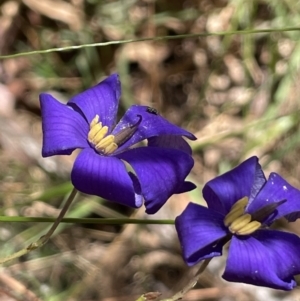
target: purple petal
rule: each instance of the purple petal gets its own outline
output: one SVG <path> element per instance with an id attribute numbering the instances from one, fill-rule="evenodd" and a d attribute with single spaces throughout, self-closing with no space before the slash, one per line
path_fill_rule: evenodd
<path id="1" fill-rule="evenodd" d="M 123 117 L 117 125 L 115 129 L 113 130 L 113 134 L 117 134 L 119 132 L 123 129 L 133 125 L 137 123 L 139 119 L 138 115 L 142 116 L 142 120 L 133 136 L 122 145 L 120 146 L 119 151 L 123 150 L 136 143 L 148 138 L 163 135 L 171 135 L 184 136 L 191 140 L 195 140 L 196 138 L 193 134 L 177 126 L 172 124 L 161 116 L 151 113 L 146 110 L 150 107 L 146 106 L 134 105 L 128 109 Z"/>
<path id="2" fill-rule="evenodd" d="M 233 237 L 230 245 L 226 268 L 223 277 L 226 281 L 241 282 L 251 284 L 258 286 L 264 286 L 277 289 L 290 290 L 297 286 L 293 276 L 300 273 L 300 238 L 294 234 L 272 230 L 258 230 L 252 236 L 240 237 L 237 236 Z"/>
<path id="3" fill-rule="evenodd" d="M 80 109 L 86 118 L 89 124 L 98 113 L 103 126 L 108 126 L 110 130 L 115 125 L 116 121 L 116 116 L 118 108 L 119 100 L 121 93 L 121 87 L 118 74 L 113 74 L 97 85 L 83 92 L 72 97 L 68 103 L 68 105 L 74 106 L 75 105 Z"/>
<path id="4" fill-rule="evenodd" d="M 92 149 L 85 149 L 77 157 L 72 170 L 71 177 L 72 182 L 75 188 L 84 193 L 99 196 L 108 200 L 122 204 L 127 206 L 136 208 L 142 205 L 140 195 L 135 195 L 134 185 L 136 185 L 129 175 L 123 162 L 117 158 L 113 157 L 107 157 L 99 155 Z"/>
<path id="5" fill-rule="evenodd" d="M 135 192 L 135 204 L 138 208 L 142 206 L 144 201 L 142 193 L 140 184 L 136 176 L 132 172 L 128 172 L 129 175 L 133 183 L 133 187 Z"/>
<path id="6" fill-rule="evenodd" d="M 182 250 L 185 262 L 190 266 L 194 265 L 204 259 L 210 258 L 222 255 L 222 249 L 225 242 L 223 239 L 227 236 L 228 232 L 227 228 L 224 225 L 224 215 L 197 204 L 189 203 L 185 210 L 175 220 L 175 224 Z"/>
<path id="7" fill-rule="evenodd" d="M 248 196 L 250 201 L 257 194 L 266 181 L 257 157 L 251 157 L 230 171 L 225 173 L 224 174 L 213 179 L 206 184 L 203 189 L 203 196 L 207 203 L 209 208 L 222 213 L 226 215 L 230 210 L 233 204 L 242 198 Z"/>
<path id="8" fill-rule="evenodd" d="M 182 185 L 178 187 L 174 193 L 178 194 L 186 192 L 193 190 L 198 187 L 193 183 L 188 181 L 186 181 L 182 183 Z"/>
<path id="9" fill-rule="evenodd" d="M 267 182 L 263 188 L 252 203 L 246 208 L 246 212 L 252 214 L 267 205 L 270 205 L 279 201 L 286 200 L 286 202 L 277 207 L 274 213 L 270 215 L 268 219 L 264 221 L 266 224 L 270 224 L 275 220 L 279 218 L 284 216 L 290 221 L 294 221 L 300 217 L 300 191 L 292 186 L 279 175 L 275 173 L 271 173 Z"/>
<path id="10" fill-rule="evenodd" d="M 160 148 L 138 147 L 140 148 L 131 149 L 118 155 L 118 157 L 128 162 L 134 170 L 138 178 L 145 201 L 146 211 L 149 215 L 155 213 L 161 208 L 171 195 L 177 192 L 178 187 L 180 187 L 193 166 L 193 161 L 192 157 L 181 151 L 174 149 Z"/>
<path id="11" fill-rule="evenodd" d="M 87 140 L 89 128 L 88 124 L 82 116 L 71 108 L 61 103 L 50 95 L 44 93 L 40 95 L 40 101 L 42 118 L 43 140 L 42 156 L 46 157 L 54 155 L 69 155 L 77 148 L 85 148 L 89 147 Z"/>
<path id="12" fill-rule="evenodd" d="M 192 155 L 192 150 L 188 143 L 180 136 L 168 135 L 161 135 L 163 136 L 151 137 L 148 140 L 148 146 L 172 148 L 180 150 Z"/>

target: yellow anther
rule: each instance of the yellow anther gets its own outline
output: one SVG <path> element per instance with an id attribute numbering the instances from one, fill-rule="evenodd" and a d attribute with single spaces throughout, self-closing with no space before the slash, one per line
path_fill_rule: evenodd
<path id="1" fill-rule="evenodd" d="M 113 135 L 109 135 L 107 136 L 100 141 L 95 147 L 97 150 L 102 151 L 113 143 L 114 143 L 114 137 Z"/>
<path id="2" fill-rule="evenodd" d="M 90 129 L 92 129 L 98 122 L 99 124 L 99 115 L 96 115 L 93 119 L 90 124 Z"/>
<path id="3" fill-rule="evenodd" d="M 108 131 L 108 127 L 106 126 L 103 127 L 99 130 L 95 136 L 92 141 L 92 143 L 96 145 L 102 141 L 102 140 L 106 135 Z"/>
<path id="4" fill-rule="evenodd" d="M 102 126 L 102 124 L 99 120 L 99 115 L 96 115 L 90 124 L 90 130 L 88 134 L 88 141 L 94 145 L 96 150 L 105 154 L 109 154 L 115 151 L 118 147 L 118 146 L 115 142 L 115 136 L 111 135 L 106 136 L 109 130 L 107 126 Z"/>
<path id="5" fill-rule="evenodd" d="M 253 220 L 253 218 L 250 214 L 246 213 L 244 213 L 245 211 L 245 207 L 247 206 L 249 199 L 248 197 L 243 197 L 243 198 L 236 202 L 232 207 L 230 211 L 226 216 L 224 220 L 224 221 L 225 226 L 229 227 L 229 229 L 232 234 L 241 235 L 248 235 L 252 233 L 261 227 L 261 223 L 255 220 Z"/>
<path id="6" fill-rule="evenodd" d="M 236 220 L 232 222 L 229 228 L 230 232 L 235 233 L 242 229 L 244 227 L 251 222 L 251 215 L 249 214 L 244 214 L 236 219 Z"/>
<path id="7" fill-rule="evenodd" d="M 224 220 L 224 223 L 226 227 L 230 226 L 236 219 L 244 214 L 244 210 L 248 202 L 248 197 L 243 197 L 243 198 L 236 202 L 232 207 L 230 211 L 226 216 Z"/>
<path id="8" fill-rule="evenodd" d="M 232 210 L 238 207 L 238 208 L 242 208 L 244 209 L 248 203 L 249 199 L 246 195 L 245 197 L 242 198 L 232 205 L 234 206 L 231 207 L 231 211 Z"/>
<path id="9" fill-rule="evenodd" d="M 103 153 L 106 154 L 110 154 L 114 152 L 118 147 L 119 146 L 115 143 L 113 143 L 111 144 L 104 149 Z"/>
<path id="10" fill-rule="evenodd" d="M 230 226 L 232 222 L 233 222 L 244 213 L 244 209 L 243 209 L 236 207 L 235 209 L 230 211 L 226 216 L 224 220 L 224 223 L 226 227 Z"/>
<path id="11" fill-rule="evenodd" d="M 239 230 L 238 231 L 237 230 L 235 234 L 240 235 L 247 235 L 251 234 L 261 227 L 261 223 L 257 221 L 253 221 L 249 223 Z"/>
<path id="12" fill-rule="evenodd" d="M 88 139 L 90 142 L 95 144 L 95 139 L 97 135 L 100 131 L 101 134 L 101 130 L 103 131 L 102 123 L 101 122 L 96 124 L 90 129 L 90 130 L 88 134 Z"/>

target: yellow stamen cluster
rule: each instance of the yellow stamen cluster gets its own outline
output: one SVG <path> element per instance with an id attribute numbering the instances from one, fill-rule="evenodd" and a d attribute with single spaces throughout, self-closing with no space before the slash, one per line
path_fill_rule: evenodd
<path id="1" fill-rule="evenodd" d="M 224 222 L 225 226 L 229 227 L 230 232 L 234 234 L 241 235 L 248 235 L 252 233 L 261 227 L 261 223 L 257 221 L 253 220 L 250 214 L 244 214 L 244 210 L 248 202 L 248 197 L 244 197 L 237 202 L 233 205 L 230 211 L 226 216 L 224 220 Z"/>
<path id="2" fill-rule="evenodd" d="M 224 223 L 227 227 L 239 217 L 244 214 L 244 211 L 249 199 L 248 197 L 243 197 L 243 198 L 239 200 L 232 206 L 230 211 L 226 216 L 224 220 Z"/>
<path id="3" fill-rule="evenodd" d="M 115 138 L 113 135 L 106 135 L 108 131 L 108 127 L 106 126 L 102 126 L 102 122 L 99 122 L 99 115 L 96 115 L 90 124 L 90 130 L 88 134 L 88 141 L 94 145 L 96 150 L 105 154 L 110 154 L 114 152 L 118 147 L 118 145 L 114 142 Z"/>

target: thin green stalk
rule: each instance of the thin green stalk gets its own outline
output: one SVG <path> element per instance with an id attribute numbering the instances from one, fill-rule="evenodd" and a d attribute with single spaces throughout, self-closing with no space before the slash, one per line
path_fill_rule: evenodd
<path id="1" fill-rule="evenodd" d="M 159 219 L 142 219 L 120 218 L 62 218 L 61 223 L 84 224 L 101 224 L 112 225 L 135 224 L 164 224 L 173 225 L 175 220 Z M 55 222 L 56 218 L 46 217 L 30 217 L 8 216 L 0 216 L 0 222 L 14 222 L 12 223 L 21 222 L 31 222 L 48 223 Z"/>
<path id="2" fill-rule="evenodd" d="M 61 211 L 59 215 L 52 226 L 46 234 L 39 239 L 39 242 L 41 239 L 41 244 L 40 246 L 44 245 L 47 242 L 54 232 L 65 215 L 74 199 L 77 193 L 77 189 L 73 188 L 73 189 L 64 206 Z"/>
<path id="3" fill-rule="evenodd" d="M 197 283 L 199 279 L 199 277 L 204 271 L 208 265 L 212 258 L 210 258 L 203 261 L 199 269 L 192 279 L 191 279 L 185 287 L 170 298 L 159 300 L 162 301 L 177 301 L 182 299 L 186 293 L 192 289 Z M 137 299 L 134 301 L 153 301 L 157 300 L 161 293 L 157 292 L 150 292 L 142 295 Z"/>
<path id="4" fill-rule="evenodd" d="M 6 257 L 0 259 L 0 264 L 2 264 L 12 260 L 20 257 L 32 251 L 45 245 L 52 235 L 62 220 L 74 199 L 77 193 L 77 191 L 74 187 L 71 193 L 63 207 L 59 215 L 52 226 L 51 227 L 46 234 L 41 237 L 35 242 L 30 244 L 30 245 L 23 249 L 13 254 Z"/>
<path id="5" fill-rule="evenodd" d="M 199 279 L 199 277 L 204 271 L 208 265 L 212 258 L 211 258 L 204 260 L 199 269 L 195 275 L 188 283 L 184 288 L 171 297 L 172 298 L 161 300 L 164 301 L 176 301 L 182 299 L 186 293 L 192 289 L 197 283 Z"/>
<path id="6" fill-rule="evenodd" d="M 268 33 L 279 32 L 296 31 L 300 31 L 300 27 L 284 27 L 286 28 L 253 29 L 234 31 L 207 32 L 203 33 L 187 34 L 171 36 L 164 36 L 144 38 L 136 39 L 132 39 L 113 41 L 98 43 L 85 44 L 69 46 L 56 48 L 52 48 L 44 50 L 40 50 L 32 51 L 0 56 L 0 59 L 5 59 L 38 54 L 43 54 L 62 51 L 67 51 L 86 48 L 95 47 L 102 47 L 112 45 L 119 45 L 123 44 L 140 42 L 151 41 L 158 41 L 178 39 L 185 38 L 191 38 L 213 36 L 219 36 L 240 35 L 253 34 Z"/>

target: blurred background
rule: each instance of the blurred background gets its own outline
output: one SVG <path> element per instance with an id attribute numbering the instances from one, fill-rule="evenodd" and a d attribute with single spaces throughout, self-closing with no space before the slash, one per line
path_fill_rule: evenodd
<path id="1" fill-rule="evenodd" d="M 135 212 L 120 205 L 108 203 L 96 197 L 81 195 L 69 210 L 68 217 L 121 217 L 175 219 L 190 201 L 205 204 L 201 196 L 201 189 L 207 181 L 231 168 L 252 155 L 259 157 L 267 175 L 272 171 L 278 172 L 299 189 L 300 169 L 299 161 L 300 141 L 299 131 L 300 87 L 299 83 L 300 50 L 300 31 L 280 32 L 273 33 L 185 38 L 171 40 L 151 41 L 50 53 L 0 60 L 0 215 L 13 216 L 35 216 L 56 217 L 64 200 L 71 189 L 70 172 L 75 155 L 42 159 L 41 154 L 42 133 L 38 94 L 47 91 L 62 101 L 100 81 L 111 73 L 119 72 L 122 84 L 120 115 L 133 103 L 152 106 L 172 122 L 194 133 L 199 139 L 191 143 L 194 153 L 195 165 L 189 178 L 199 186 L 196 191 L 172 197 L 165 207 L 154 216 L 146 216 L 143 208 Z M 136 225 L 118 226 L 62 224 L 46 246 L 1 267 L 0 280 L 0 300 L 92 301 L 96 300 L 115 301 L 135 300 L 140 294 L 151 291 L 161 291 L 164 297 L 169 297 L 183 287 L 192 277 L 196 270 L 187 268 L 182 259 L 174 226 Z M 296 0 L 178 0 L 174 1 L 160 0 L 2 0 L 0 10 L 0 55 L 73 45 L 129 39 L 251 29 L 266 29 L 292 27 L 300 24 L 300 2 Z M 218 300 L 227 301 L 276 300 L 293 301 L 300 300 L 300 293 L 297 289 L 289 293 L 270 289 L 226 282 L 221 279 L 227 255 L 213 260 L 195 288 L 185 296 L 184 300 Z M 44 234 L 49 224 L 33 223 L 2 223 L 0 225 L 0 258 L 8 255 L 26 246 Z M 287 224 L 283 219 L 275 227 L 300 234 L 299 222 Z"/>

